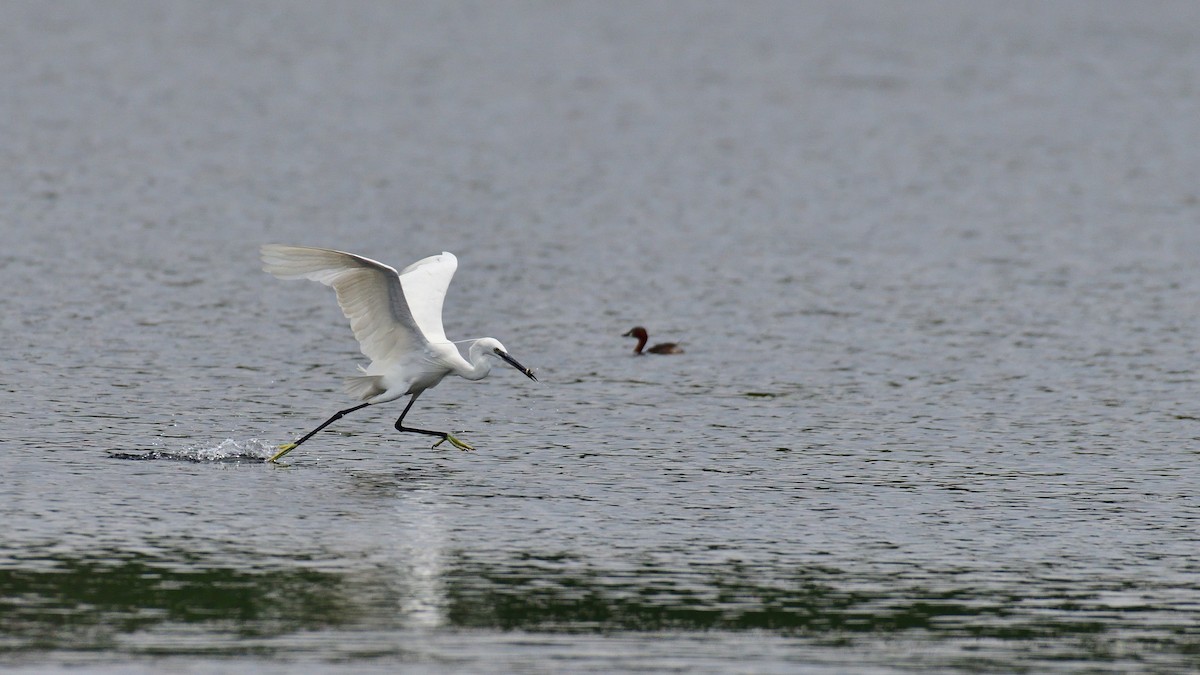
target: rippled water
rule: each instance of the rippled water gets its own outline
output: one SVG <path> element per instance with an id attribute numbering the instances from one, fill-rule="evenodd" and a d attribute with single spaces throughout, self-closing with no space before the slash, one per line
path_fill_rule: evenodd
<path id="1" fill-rule="evenodd" d="M 6 289 L 0 346 L 0 664 L 7 668 L 126 672 L 260 670 L 843 672 L 1185 672 L 1200 669 L 1200 525 L 1196 337 L 1200 332 L 1200 161 L 1200 10 L 1192 3 L 712 3 L 559 4 L 7 3 L 0 8 L 0 276 Z M 349 403 L 339 383 L 362 360 L 327 288 L 275 280 L 259 270 L 256 248 L 266 241 L 335 246 L 399 265 L 447 249 L 461 258 L 444 320 L 451 339 L 493 334 L 539 376 L 536 384 L 505 367 L 478 384 L 452 379 L 426 394 L 405 421 L 457 433 L 479 451 L 449 451 L 392 430 L 400 403 L 347 416 L 274 467 L 260 460 Z M 634 358 L 624 332 L 637 323 L 686 348 L 682 356 Z"/>

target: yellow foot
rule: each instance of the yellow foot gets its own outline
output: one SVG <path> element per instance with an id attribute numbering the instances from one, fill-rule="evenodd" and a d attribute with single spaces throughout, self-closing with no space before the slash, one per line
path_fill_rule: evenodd
<path id="1" fill-rule="evenodd" d="M 268 459 L 267 462 L 273 463 L 285 455 L 298 445 L 295 443 L 288 443 L 283 445 L 278 446 L 280 451 Z"/>
<path id="2" fill-rule="evenodd" d="M 451 434 L 447 434 L 446 437 L 434 444 L 432 447 L 436 448 L 444 442 L 447 441 L 451 442 L 454 446 L 461 450 L 466 451 L 476 450 L 475 448 L 463 441 L 462 441 Z"/>

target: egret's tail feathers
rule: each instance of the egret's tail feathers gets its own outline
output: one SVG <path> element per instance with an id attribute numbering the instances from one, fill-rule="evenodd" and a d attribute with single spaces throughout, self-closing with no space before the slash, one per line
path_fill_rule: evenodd
<path id="1" fill-rule="evenodd" d="M 385 392 L 386 390 L 382 383 L 382 376 L 378 375 L 361 375 L 349 377 L 345 381 L 344 390 L 350 395 L 360 400 L 367 400 Z"/>

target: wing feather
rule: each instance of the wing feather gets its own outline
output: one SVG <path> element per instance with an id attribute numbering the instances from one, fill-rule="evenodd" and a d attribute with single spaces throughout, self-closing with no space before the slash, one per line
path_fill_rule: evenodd
<path id="1" fill-rule="evenodd" d="M 450 252 L 424 259 L 407 267 L 402 274 L 390 266 L 361 256 L 329 249 L 264 244 L 260 249 L 265 271 L 281 279 L 310 279 L 332 287 L 364 355 L 374 362 L 386 362 L 397 359 L 432 342 L 446 341 L 441 321 L 442 302 L 458 263 Z"/>
<path id="2" fill-rule="evenodd" d="M 418 261 L 404 268 L 399 275 L 410 314 L 430 342 L 447 341 L 442 322 L 443 304 L 450 283 L 457 269 L 457 259 L 452 253 L 444 252 L 442 254 L 428 257 Z"/>

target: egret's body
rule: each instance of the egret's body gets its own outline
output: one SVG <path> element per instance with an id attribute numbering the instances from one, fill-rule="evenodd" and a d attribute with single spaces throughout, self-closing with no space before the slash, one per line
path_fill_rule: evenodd
<path id="1" fill-rule="evenodd" d="M 273 462 L 343 415 L 367 406 L 392 401 L 407 395 L 412 396 L 395 425 L 398 430 L 437 436 L 460 449 L 473 449 L 449 433 L 403 426 L 404 417 L 422 392 L 437 385 L 450 373 L 473 381 L 489 375 L 493 357 L 507 362 L 535 381 L 534 374 L 511 357 L 501 343 L 493 338 L 475 339 L 465 359 L 445 336 L 441 321 L 443 300 L 457 266 L 457 258 L 447 251 L 418 261 L 400 271 L 379 262 L 353 254 L 327 249 L 265 244 L 261 249 L 264 270 L 282 279 L 310 279 L 332 287 L 364 355 L 372 360 L 360 375 L 347 379 L 346 391 L 364 403 L 339 412 L 299 440 L 285 445 L 269 460 Z"/>
<path id="2" fill-rule="evenodd" d="M 638 326 L 623 334 L 624 337 L 632 337 L 636 338 L 638 342 L 634 349 L 635 355 L 641 355 L 648 340 L 648 333 L 644 327 Z M 645 350 L 646 353 L 661 354 L 681 354 L 685 352 L 675 343 L 659 343 Z"/>

